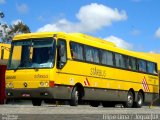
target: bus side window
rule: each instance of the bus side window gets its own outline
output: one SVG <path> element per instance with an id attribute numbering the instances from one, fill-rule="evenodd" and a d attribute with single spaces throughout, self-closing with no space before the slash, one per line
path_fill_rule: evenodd
<path id="1" fill-rule="evenodd" d="M 139 70 L 139 71 L 144 72 L 148 71 L 147 70 L 147 68 L 146 61 L 142 60 L 138 60 Z"/>
<path id="2" fill-rule="evenodd" d="M 130 70 L 131 70 L 131 61 L 130 57 L 126 57 L 126 61 L 125 59 L 126 63 L 126 68 Z"/>
<path id="3" fill-rule="evenodd" d="M 70 46 L 71 44 L 70 48 L 71 46 L 71 53 L 72 59 L 83 60 L 84 60 L 83 55 L 83 45 L 76 43 L 71 43 Z"/>
<path id="4" fill-rule="evenodd" d="M 111 52 L 107 51 L 107 65 L 113 66 L 114 64 L 114 57 L 113 52 Z"/>
<path id="5" fill-rule="evenodd" d="M 67 55 L 66 42 L 64 39 L 59 39 L 58 41 L 57 54 L 57 68 L 62 69 L 63 68 L 67 61 Z"/>
<path id="6" fill-rule="evenodd" d="M 92 48 L 87 46 L 85 48 L 85 55 L 86 61 L 91 62 L 93 62 L 93 59 Z"/>
<path id="7" fill-rule="evenodd" d="M 153 69 L 153 74 L 158 74 L 157 65 L 156 63 L 153 63 L 154 71 Z"/>
<path id="8" fill-rule="evenodd" d="M 101 62 L 103 65 L 107 65 L 107 52 L 105 51 L 101 51 Z"/>
<path id="9" fill-rule="evenodd" d="M 115 53 L 115 59 L 116 67 L 120 67 L 121 66 L 120 55 L 121 54 Z"/>
<path id="10" fill-rule="evenodd" d="M 146 72 L 153 74 L 157 74 L 157 71 L 156 64 L 152 62 L 147 62 L 147 69 L 148 71 Z"/>
<path id="11" fill-rule="evenodd" d="M 98 49 L 93 48 L 92 50 L 93 62 L 96 63 L 100 63 L 99 53 L 100 55 L 100 53 Z"/>
<path id="12" fill-rule="evenodd" d="M 138 66 L 136 58 L 132 58 L 131 56 L 130 61 L 130 63 L 131 69 L 136 71 L 138 68 Z"/>

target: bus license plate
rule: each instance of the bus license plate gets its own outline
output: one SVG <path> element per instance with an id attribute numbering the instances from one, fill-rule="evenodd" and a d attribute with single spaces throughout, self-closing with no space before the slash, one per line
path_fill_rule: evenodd
<path id="1" fill-rule="evenodd" d="M 30 97 L 30 94 L 22 94 L 22 97 Z"/>

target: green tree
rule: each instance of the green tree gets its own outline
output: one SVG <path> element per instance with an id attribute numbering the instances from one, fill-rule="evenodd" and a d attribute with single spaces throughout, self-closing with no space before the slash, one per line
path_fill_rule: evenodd
<path id="1" fill-rule="evenodd" d="M 20 20 L 17 24 L 9 25 L 5 24 L 7 23 L 2 23 L 0 20 L 0 42 L 5 43 L 10 43 L 15 35 L 25 33 L 30 33 L 30 28 L 25 24 L 21 21 Z M 0 12 L 0 19 L 4 18 L 4 13 L 2 12 Z"/>
<path id="2" fill-rule="evenodd" d="M 18 22 L 18 24 L 13 24 L 15 25 L 10 26 L 10 31 L 9 32 L 10 34 L 23 33 L 30 33 L 30 31 L 29 27 L 25 24 L 21 22 Z"/>

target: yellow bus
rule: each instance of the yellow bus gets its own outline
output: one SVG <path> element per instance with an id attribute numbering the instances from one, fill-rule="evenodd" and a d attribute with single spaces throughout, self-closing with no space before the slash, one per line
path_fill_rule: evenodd
<path id="1" fill-rule="evenodd" d="M 159 97 L 159 81 L 157 71 L 157 63 L 153 58 L 116 47 L 113 43 L 102 40 L 94 37 L 79 33 L 48 32 L 42 33 L 33 33 L 18 35 L 13 38 L 8 67 L 6 73 L 6 95 L 8 99 L 31 99 L 34 106 L 40 106 L 43 100 L 68 100 L 71 106 L 77 106 L 80 101 L 83 100 L 88 101 L 91 106 L 98 107 L 101 103 L 103 107 L 112 106 L 116 103 L 122 103 L 126 107 L 141 107 L 144 102 L 151 102 Z"/>

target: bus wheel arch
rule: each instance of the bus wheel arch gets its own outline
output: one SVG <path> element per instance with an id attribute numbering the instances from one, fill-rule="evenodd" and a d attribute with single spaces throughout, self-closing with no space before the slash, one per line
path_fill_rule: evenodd
<path id="1" fill-rule="evenodd" d="M 74 87 L 78 87 L 77 88 L 79 92 L 79 96 L 80 100 L 81 100 L 85 93 L 84 90 L 84 88 L 81 83 L 76 83 Z"/>
<path id="2" fill-rule="evenodd" d="M 73 106 L 77 106 L 79 101 L 81 100 L 84 95 L 84 88 L 81 83 L 76 83 L 72 90 L 71 95 L 70 105 Z"/>

